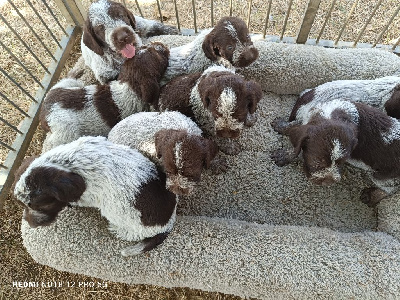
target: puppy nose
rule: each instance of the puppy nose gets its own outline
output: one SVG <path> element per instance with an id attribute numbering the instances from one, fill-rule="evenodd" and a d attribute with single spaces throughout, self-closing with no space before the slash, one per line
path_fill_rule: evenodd
<path id="1" fill-rule="evenodd" d="M 238 130 L 220 129 L 222 130 L 217 130 L 216 133 L 217 136 L 225 138 L 230 138 L 235 139 L 239 137 L 240 133 L 240 131 Z"/>
<path id="2" fill-rule="evenodd" d="M 116 37 L 118 41 L 118 42 L 123 43 L 127 43 L 129 38 L 129 36 L 127 32 L 125 31 L 119 31 L 116 36 Z"/>

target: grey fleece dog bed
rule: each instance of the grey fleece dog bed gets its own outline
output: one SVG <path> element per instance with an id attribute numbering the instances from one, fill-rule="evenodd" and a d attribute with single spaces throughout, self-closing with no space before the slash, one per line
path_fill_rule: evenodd
<path id="1" fill-rule="evenodd" d="M 22 221 L 22 234 L 25 247 L 37 262 L 60 270 L 88 275 L 111 281 L 135 284 L 150 284 L 168 287 L 187 287 L 262 299 L 341 299 L 345 298 L 370 299 L 393 299 L 400 295 L 400 203 L 398 195 L 382 201 L 375 210 L 358 201 L 361 191 L 372 184 L 362 171 L 349 166 L 345 168 L 342 182 L 329 187 L 316 186 L 307 181 L 302 171 L 301 161 L 282 168 L 276 167 L 269 157 L 270 150 L 289 145 L 288 139 L 273 132 L 269 124 L 276 116 L 288 117 L 296 97 L 266 93 L 258 106 L 258 121 L 252 128 L 245 130 L 239 141 L 244 151 L 236 156 L 225 156 L 230 167 L 226 174 L 214 175 L 206 170 L 193 196 L 179 198 L 178 217 L 172 232 L 162 245 L 144 255 L 126 258 L 121 256 L 119 250 L 130 243 L 115 238 L 107 229 L 107 223 L 94 208 L 70 208 L 63 212 L 55 223 L 48 227 L 31 229 L 26 222 Z"/>

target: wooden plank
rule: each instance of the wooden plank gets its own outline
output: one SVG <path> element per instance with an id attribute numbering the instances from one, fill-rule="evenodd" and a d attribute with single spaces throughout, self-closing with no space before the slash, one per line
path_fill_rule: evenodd
<path id="1" fill-rule="evenodd" d="M 80 0 L 54 0 L 59 9 L 69 25 L 76 25 L 82 27 L 87 17 L 87 13 L 83 8 L 82 4 Z"/>
<path id="2" fill-rule="evenodd" d="M 46 74 L 42 81 L 42 85 L 46 88 L 40 88 L 37 92 L 35 97 L 38 102 L 33 102 L 29 108 L 28 113 L 31 117 L 23 120 L 19 128 L 24 134 L 18 134 L 11 147 L 17 150 L 15 151 L 10 151 L 3 164 L 6 168 L 0 168 L 0 209 L 2 209 L 10 188 L 13 182 L 14 178 L 13 174 L 20 164 L 27 150 L 39 122 L 39 113 L 41 103 L 47 92 L 58 79 L 67 59 L 77 37 L 81 29 L 77 26 L 67 28 L 67 32 L 71 37 L 64 36 L 60 43 L 63 48 L 56 51 L 55 56 L 58 62 L 52 62 L 48 68 L 51 74 Z"/>
<path id="3" fill-rule="evenodd" d="M 300 44 L 304 44 L 307 40 L 316 16 L 321 0 L 310 0 L 309 2 L 305 13 L 303 19 L 298 35 L 296 41 L 296 43 Z"/>

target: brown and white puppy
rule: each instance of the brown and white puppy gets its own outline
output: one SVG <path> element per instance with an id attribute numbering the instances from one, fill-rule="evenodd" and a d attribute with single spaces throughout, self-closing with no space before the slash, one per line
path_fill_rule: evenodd
<path id="1" fill-rule="evenodd" d="M 156 105 L 159 95 L 159 81 L 167 66 L 169 51 L 162 43 L 154 43 L 138 49 L 136 56 L 125 61 L 118 79 L 105 85 L 93 85 L 84 87 L 81 81 L 69 78 L 62 80 L 51 89 L 44 100 L 40 116 L 42 128 L 49 132 L 43 146 L 44 152 L 58 145 L 70 142 L 86 135 L 98 136 L 96 135 L 106 136 L 112 127 L 121 120 L 134 113 L 149 110 L 151 105 Z"/>
<path id="2" fill-rule="evenodd" d="M 111 142 L 125 145 L 138 150 L 163 169 L 167 176 L 166 183 L 169 190 L 176 194 L 183 194 L 187 195 L 193 191 L 196 183 L 200 181 L 203 168 L 208 168 L 213 167 L 214 172 L 220 172 L 224 165 L 221 165 L 221 160 L 218 160 L 220 164 L 216 165 L 215 157 L 218 151 L 218 147 L 213 141 L 203 138 L 201 129 L 188 117 L 176 111 L 169 111 L 165 112 L 143 112 L 134 114 L 118 123 L 109 133 L 108 138 Z"/>
<path id="3" fill-rule="evenodd" d="M 255 112 L 262 95 L 261 87 L 255 81 L 247 81 L 241 76 L 236 74 L 230 69 L 220 66 L 212 66 L 202 73 L 197 73 L 189 75 L 183 75 L 174 79 L 166 85 L 162 87 L 159 102 L 159 108 L 161 111 L 172 110 L 178 111 L 192 118 L 207 135 L 234 139 L 238 138 L 244 127 L 254 125 L 256 118 Z M 228 154 L 234 154 L 237 150 L 220 149 Z"/>
<path id="4" fill-rule="evenodd" d="M 101 213 L 109 222 L 109 229 L 120 238 L 129 241 L 140 241 L 135 245 L 122 249 L 121 254 L 125 256 L 135 255 L 152 249 L 162 243 L 172 229 L 176 214 L 176 196 L 165 188 L 166 181 L 164 175 L 160 173 L 152 162 L 137 151 L 122 145 L 116 145 L 108 141 L 103 137 L 83 137 L 74 142 L 56 147 L 39 157 L 25 163 L 17 172 L 13 190 L 14 196 L 25 207 L 23 217 L 32 228 L 51 225 L 67 206 L 92 207 L 99 209 Z"/>
<path id="5" fill-rule="evenodd" d="M 166 25 L 156 21 L 148 20 L 135 16 L 126 8 L 120 3 L 107 0 L 101 0 L 92 3 L 88 11 L 88 16 L 83 31 L 81 46 L 82 56 L 87 66 L 93 71 L 96 78 L 99 82 L 103 84 L 116 79 L 125 60 L 134 56 L 136 52 L 136 48 L 142 45 L 142 38 L 154 35 L 167 34 L 178 34 L 178 30 L 174 27 Z"/>
<path id="6" fill-rule="evenodd" d="M 289 136 L 294 148 L 293 150 L 280 149 L 272 153 L 271 157 L 279 167 L 289 163 L 302 152 L 305 173 L 310 180 L 316 184 L 328 185 L 341 180 L 340 167 L 346 162 L 368 171 L 371 178 L 377 187 L 363 191 L 361 200 L 370 206 L 375 206 L 386 195 L 396 192 L 400 186 L 400 121 L 387 115 L 378 109 L 362 103 L 355 103 L 345 100 L 336 99 L 323 102 L 300 104 L 308 101 L 300 98 L 293 109 L 289 123 L 280 119 L 275 120 L 272 124 L 276 131 Z"/>
<path id="7" fill-rule="evenodd" d="M 224 17 L 216 24 L 214 28 L 203 30 L 191 43 L 178 47 L 170 48 L 171 53 L 168 67 L 161 83 L 165 84 L 173 78 L 180 75 L 198 72 L 202 72 L 213 64 L 220 64 L 232 68 L 240 68 L 247 67 L 257 59 L 259 54 L 250 38 L 249 31 L 245 22 L 239 18 L 235 17 Z"/>

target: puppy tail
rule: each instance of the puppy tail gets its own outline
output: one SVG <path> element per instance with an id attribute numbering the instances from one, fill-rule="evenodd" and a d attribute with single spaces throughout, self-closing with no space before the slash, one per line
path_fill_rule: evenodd
<path id="1" fill-rule="evenodd" d="M 165 233 L 160 233 L 152 237 L 146 238 L 136 244 L 132 246 L 130 246 L 121 250 L 121 254 L 126 257 L 131 256 L 137 255 L 151 250 L 155 248 L 163 242 L 167 237 L 169 233 L 170 232 L 163 232 Z"/>

